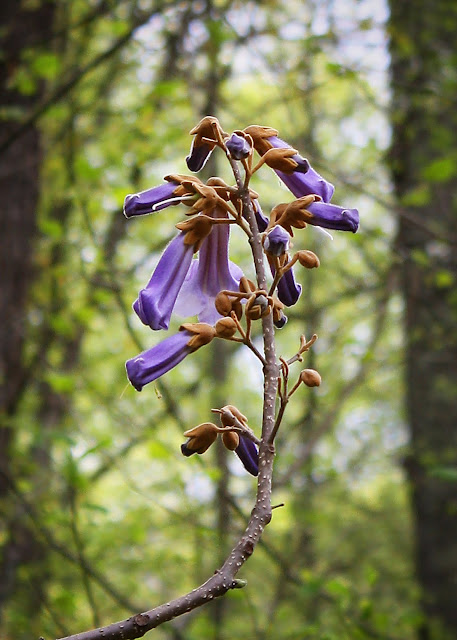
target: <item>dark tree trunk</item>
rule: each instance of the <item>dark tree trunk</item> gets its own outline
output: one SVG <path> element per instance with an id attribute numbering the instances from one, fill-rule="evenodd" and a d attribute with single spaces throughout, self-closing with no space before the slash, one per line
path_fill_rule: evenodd
<path id="1" fill-rule="evenodd" d="M 403 261 L 403 291 L 405 303 L 407 409 L 411 438 L 411 452 L 405 464 L 411 485 L 416 537 L 416 565 L 423 598 L 423 609 L 428 619 L 419 632 L 420 639 L 457 637 L 457 294 L 457 108 L 457 4 L 452 0 L 391 0 L 390 35 L 391 39 L 393 107 L 393 140 L 390 160 L 395 187 L 402 213 L 399 225 L 398 249 Z"/>
<path id="2" fill-rule="evenodd" d="M 38 204 L 41 156 L 39 133 L 35 127 L 31 127 L 3 151 L 0 163 L 0 200 L 2 204 L 0 231 L 0 457 L 0 494 L 3 525 L 14 521 L 14 506 L 4 499 L 10 487 L 13 438 L 12 418 L 15 414 L 24 387 L 25 373 L 23 350 L 26 331 L 26 305 L 28 288 L 32 279 L 33 261 L 33 246 L 36 233 L 36 217 Z M 29 7 L 17 0 L 3 0 L 0 10 L 2 63 L 0 67 L 0 144 L 5 143 L 31 108 L 40 100 L 42 92 L 40 87 L 31 95 L 23 95 L 15 89 L 14 78 L 20 65 L 23 51 L 47 44 L 50 38 L 55 4 L 50 1 L 33 4 Z M 17 567 L 22 563 L 30 562 L 33 551 L 29 539 L 23 541 L 20 527 L 15 527 L 14 539 L 3 533 L 7 540 L 1 550 L 0 567 L 0 612 L 4 601 L 10 597 Z"/>

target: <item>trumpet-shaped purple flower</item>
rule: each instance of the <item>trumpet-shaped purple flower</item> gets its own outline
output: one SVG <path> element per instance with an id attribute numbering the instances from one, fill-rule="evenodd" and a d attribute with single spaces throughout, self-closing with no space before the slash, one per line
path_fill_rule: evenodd
<path id="1" fill-rule="evenodd" d="M 143 352 L 126 362 L 126 367 L 128 379 L 137 391 L 141 391 L 143 386 L 155 380 L 179 364 L 189 354 L 194 350 L 188 344 L 193 334 L 186 330 L 183 330 L 176 334 L 170 336 L 157 345 Z"/>
<path id="2" fill-rule="evenodd" d="M 342 207 L 324 202 L 314 202 L 307 206 L 307 210 L 312 214 L 312 218 L 305 221 L 309 224 L 330 229 L 356 232 L 359 225 L 359 215 L 357 209 L 346 209 Z"/>
<path id="3" fill-rule="evenodd" d="M 178 201 L 174 203 L 168 201 L 175 196 L 175 190 L 180 186 L 178 182 L 170 181 L 156 187 L 134 194 L 127 195 L 124 201 L 124 215 L 128 218 L 135 216 L 144 215 L 163 209 L 173 204 L 178 204 Z"/>
<path id="4" fill-rule="evenodd" d="M 213 226 L 212 232 L 203 242 L 197 259 L 193 260 L 182 285 L 174 309 L 176 314 L 182 317 L 197 315 L 200 322 L 205 322 L 209 324 L 215 324 L 222 316 L 217 312 L 214 304 L 217 294 L 222 290 L 238 290 L 240 280 L 243 275 L 242 270 L 235 264 L 229 260 L 228 252 L 229 240 L 229 224 L 218 224 Z M 222 210 L 215 207 L 214 218 L 226 218 L 227 214 Z"/>
<path id="5" fill-rule="evenodd" d="M 307 160 L 298 155 L 292 157 L 299 165 L 290 173 L 286 173 L 282 171 L 276 170 L 277 174 L 291 192 L 298 198 L 306 195 L 315 194 L 319 195 L 324 202 L 329 202 L 333 196 L 334 186 L 313 169 Z M 273 136 L 267 139 L 274 148 L 291 148 L 290 145 L 278 137 Z"/>
<path id="6" fill-rule="evenodd" d="M 290 158 L 296 163 L 296 167 L 287 172 L 278 169 L 274 169 L 277 174 L 291 192 L 298 198 L 306 195 L 315 194 L 319 195 L 325 203 L 331 200 L 334 190 L 334 186 L 317 173 L 310 165 L 308 161 L 297 153 Z M 256 151 L 262 156 L 270 149 L 274 148 L 281 149 L 291 149 L 292 147 L 286 142 L 277 136 L 277 131 L 271 128 L 254 125 L 245 129 L 245 133 L 252 136 Z"/>
<path id="7" fill-rule="evenodd" d="M 168 329 L 172 312 L 177 298 L 190 267 L 194 250 L 193 246 L 184 243 L 186 233 L 180 232 L 167 246 L 157 266 L 145 288 L 140 291 L 138 297 L 133 306 L 135 311 L 142 322 L 153 330 Z"/>
<path id="8" fill-rule="evenodd" d="M 214 324 L 221 316 L 215 309 L 214 302 L 217 295 L 222 289 L 237 290 L 243 273 L 239 267 L 228 259 L 229 224 L 214 225 L 210 233 L 202 242 L 197 259 L 191 260 L 195 247 L 185 243 L 185 233 L 181 232 L 169 243 L 162 256 L 146 287 L 140 291 L 133 307 L 142 322 L 155 330 L 168 329 L 171 316 L 174 311 L 180 317 L 198 316 L 199 321 Z M 214 214 L 214 218 L 226 218 L 228 214 L 216 207 Z"/>
<path id="9" fill-rule="evenodd" d="M 254 476 L 258 476 L 258 451 L 254 442 L 240 433 L 239 444 L 235 451 L 240 460 L 247 471 Z"/>

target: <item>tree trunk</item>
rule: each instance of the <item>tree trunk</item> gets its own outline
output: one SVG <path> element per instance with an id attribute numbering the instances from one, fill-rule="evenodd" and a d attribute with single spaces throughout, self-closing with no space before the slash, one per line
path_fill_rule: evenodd
<path id="1" fill-rule="evenodd" d="M 407 415 L 411 439 L 411 450 L 405 465 L 411 486 L 416 538 L 416 564 L 426 621 L 419 631 L 419 639 L 457 637 L 457 296 L 456 292 L 457 272 L 457 110 L 454 105 L 457 92 L 457 5 L 451 0 L 391 0 L 390 37 L 393 102 L 393 140 L 390 161 L 394 183 L 401 210 L 397 248 L 403 261 L 402 285 L 405 304 Z"/>
<path id="2" fill-rule="evenodd" d="M 3 151 L 0 166 L 0 197 L 3 208 L 0 237 L 0 492 L 3 525 L 7 527 L 15 520 L 15 502 L 7 500 L 12 474 L 11 462 L 14 433 L 12 419 L 16 412 L 24 387 L 26 371 L 23 356 L 23 351 L 26 329 L 26 305 L 28 289 L 33 276 L 33 245 L 36 234 L 41 157 L 39 133 L 35 127 L 31 127 Z M 6 142 L 30 109 L 40 101 L 42 91 L 39 85 L 33 95 L 24 95 L 15 89 L 15 75 L 20 65 L 22 52 L 38 45 L 46 45 L 50 38 L 55 7 L 52 1 L 25 6 L 16 0 L 3 0 L 0 11 L 2 63 L 0 67 L 0 144 Z M 0 614 L 4 603 L 11 595 L 18 566 L 34 560 L 38 546 L 31 543 L 30 537 L 23 539 L 23 528 L 14 527 L 14 538 L 4 531 L 2 536 L 6 541 L 1 549 L 0 570 L 2 576 L 0 587 Z"/>

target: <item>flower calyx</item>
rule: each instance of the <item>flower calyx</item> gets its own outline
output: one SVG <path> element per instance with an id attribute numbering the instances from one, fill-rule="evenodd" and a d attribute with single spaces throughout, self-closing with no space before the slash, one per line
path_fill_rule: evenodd
<path id="1" fill-rule="evenodd" d="M 258 155 L 263 155 L 269 150 L 274 147 L 268 139 L 279 134 L 276 129 L 269 127 L 257 125 L 251 125 L 244 129 L 244 133 L 250 135 L 253 141 L 254 146 L 255 150 L 260 154 Z"/>
<path id="2" fill-rule="evenodd" d="M 274 305 L 273 298 L 267 295 L 267 291 L 260 290 L 253 293 L 249 298 L 245 306 L 245 315 L 251 320 L 257 320 L 270 314 Z"/>
<path id="3" fill-rule="evenodd" d="M 208 422 L 209 423 L 203 423 L 191 429 L 184 432 L 184 436 L 188 438 L 188 439 L 185 443 L 181 445 L 181 451 L 184 456 L 188 457 L 196 453 L 199 454 L 203 454 L 214 443 L 217 438 L 218 432 L 218 427 L 212 423 Z"/>
<path id="4" fill-rule="evenodd" d="M 201 146 L 202 144 L 206 144 L 215 146 L 220 143 L 221 139 L 228 137 L 228 134 L 224 132 L 217 118 L 213 116 L 205 116 L 196 126 L 191 129 L 190 134 L 195 136 L 193 146 Z"/>
<path id="5" fill-rule="evenodd" d="M 199 250 L 205 238 L 211 233 L 214 222 L 212 218 L 206 215 L 202 214 L 193 217 L 193 218 L 179 222 L 175 226 L 186 234 L 184 240 L 184 244 L 190 246 L 194 246 L 194 252 Z"/>
<path id="6" fill-rule="evenodd" d="M 292 237 L 293 233 L 292 227 L 299 229 L 305 228 L 313 216 L 306 208 L 312 203 L 320 200 L 320 196 L 312 194 L 300 198 L 288 204 L 282 203 L 273 208 L 270 215 L 269 229 L 275 224 L 281 225 Z"/>
<path id="7" fill-rule="evenodd" d="M 186 330 L 193 335 L 187 343 L 187 346 L 193 351 L 195 351 L 201 347 L 211 342 L 216 336 L 216 331 L 214 327 L 206 323 L 184 323 L 179 328 L 180 331 Z"/>

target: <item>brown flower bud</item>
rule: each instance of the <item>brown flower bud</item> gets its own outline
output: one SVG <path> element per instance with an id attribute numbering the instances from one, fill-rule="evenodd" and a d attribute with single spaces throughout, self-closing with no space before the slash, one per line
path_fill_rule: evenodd
<path id="1" fill-rule="evenodd" d="M 223 316 L 229 316 L 232 310 L 232 301 L 229 296 L 225 293 L 221 291 L 217 295 L 215 299 L 215 307 L 219 314 Z"/>
<path id="2" fill-rule="evenodd" d="M 239 443 L 239 437 L 238 433 L 231 431 L 230 432 L 226 432 L 222 434 L 222 440 L 225 447 L 231 451 L 233 451 L 238 447 Z"/>
<path id="3" fill-rule="evenodd" d="M 224 317 L 216 322 L 215 329 L 217 337 L 222 338 L 228 339 L 234 336 L 238 329 L 235 321 L 230 317 Z"/>
<path id="4" fill-rule="evenodd" d="M 303 382 L 306 386 L 311 387 L 320 386 L 321 382 L 321 378 L 320 374 L 316 371 L 312 369 L 306 369 L 302 370 L 299 377 L 301 382 Z"/>
<path id="5" fill-rule="evenodd" d="M 299 263 L 304 267 L 310 269 L 319 267 L 320 263 L 318 256 L 313 252 L 309 250 L 301 250 L 296 253 Z"/>
<path id="6" fill-rule="evenodd" d="M 194 335 L 190 339 L 187 345 L 194 351 L 203 346 L 210 343 L 216 335 L 216 331 L 214 327 L 206 323 L 185 323 L 180 326 L 180 330 L 186 330 Z"/>
<path id="7" fill-rule="evenodd" d="M 199 425 L 185 432 L 184 431 L 184 436 L 188 437 L 188 440 L 181 447 L 182 454 L 187 457 L 195 453 L 202 454 L 213 444 L 217 437 L 218 431 L 216 426 L 212 423 L 203 423 Z"/>

